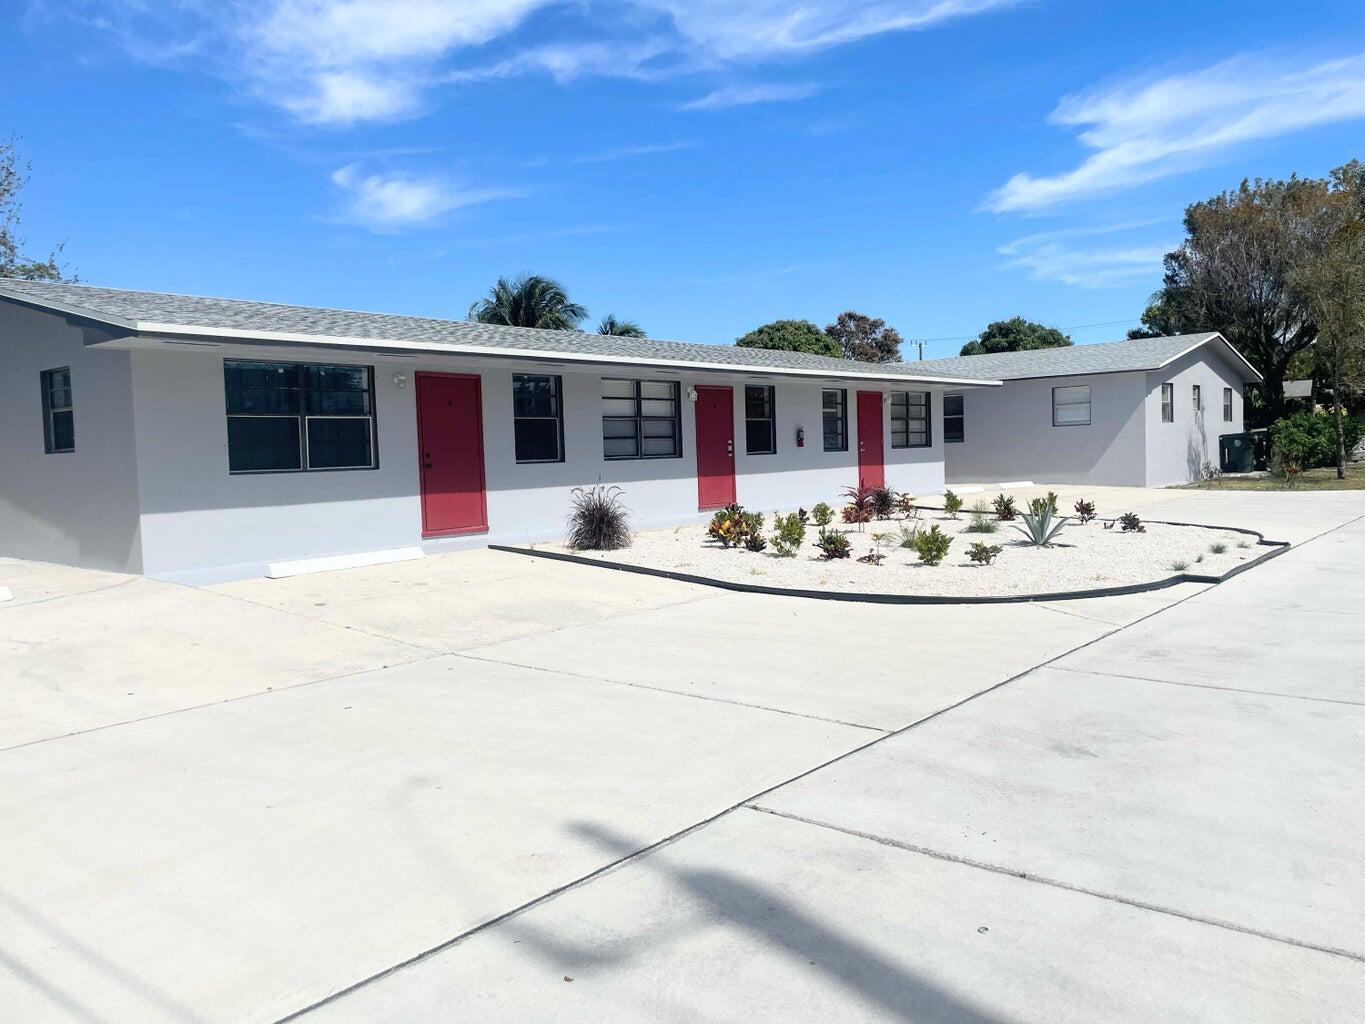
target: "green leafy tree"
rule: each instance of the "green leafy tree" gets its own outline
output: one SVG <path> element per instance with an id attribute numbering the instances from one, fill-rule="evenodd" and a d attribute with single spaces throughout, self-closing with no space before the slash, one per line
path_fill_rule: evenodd
<path id="1" fill-rule="evenodd" d="M 844 357 L 855 361 L 876 362 L 895 362 L 900 360 L 901 337 L 895 329 L 887 326 L 884 320 L 870 317 L 854 311 L 846 311 L 839 314 L 835 321 L 824 328 L 825 335 L 835 342 Z"/>
<path id="2" fill-rule="evenodd" d="M 557 280 L 537 275 L 521 275 L 511 280 L 500 277 L 487 296 L 470 305 L 468 319 L 481 323 L 558 330 L 575 330 L 587 314 L 586 307 L 570 301 L 563 286 Z"/>
<path id="3" fill-rule="evenodd" d="M 618 320 L 613 314 L 607 314 L 599 323 L 596 333 L 602 335 L 635 338 L 643 338 L 647 336 L 643 328 L 637 322 L 626 320 Z"/>
<path id="4" fill-rule="evenodd" d="M 44 261 L 22 254 L 23 243 L 19 233 L 21 214 L 20 194 L 29 179 L 30 165 L 18 157 L 15 140 L 0 141 L 0 277 L 47 281 L 76 280 L 67 276 L 58 259 L 62 247 L 58 246 Z"/>
<path id="5" fill-rule="evenodd" d="M 825 334 L 813 323 L 803 320 L 778 320 L 754 329 L 736 340 L 736 345 L 741 347 L 812 353 L 817 355 L 840 357 L 842 352 L 837 342 Z"/>
<path id="6" fill-rule="evenodd" d="M 983 330 L 977 339 L 964 345 L 960 354 L 964 356 L 1064 347 L 1073 345 L 1071 338 L 1055 328 L 1049 327 L 1017 316 L 1008 320 L 992 322 Z"/>

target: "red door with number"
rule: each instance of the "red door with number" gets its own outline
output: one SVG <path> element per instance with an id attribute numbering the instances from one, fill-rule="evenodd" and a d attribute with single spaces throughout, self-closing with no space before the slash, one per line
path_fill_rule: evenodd
<path id="1" fill-rule="evenodd" d="M 697 398 L 695 409 L 699 510 L 720 508 L 736 501 L 733 392 L 732 388 L 719 386 L 696 386 Z"/>
<path id="2" fill-rule="evenodd" d="M 479 376 L 417 372 L 415 377 L 421 481 L 422 532 L 425 537 L 484 532 L 488 528 L 483 453 L 480 380 Z"/>
<path id="3" fill-rule="evenodd" d="M 885 487 L 883 415 L 883 404 L 881 392 L 860 392 L 857 397 L 857 422 L 859 477 L 860 487 Z"/>

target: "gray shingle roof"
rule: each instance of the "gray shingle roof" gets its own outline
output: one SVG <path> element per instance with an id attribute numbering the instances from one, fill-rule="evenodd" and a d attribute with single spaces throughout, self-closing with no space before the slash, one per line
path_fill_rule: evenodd
<path id="1" fill-rule="evenodd" d="M 156 334 L 198 334 L 276 340 L 314 340 L 321 344 L 378 342 L 393 347 L 510 355 L 525 353 L 545 357 L 627 363 L 701 365 L 774 372 L 790 372 L 847 378 L 971 381 L 978 379 L 918 363 L 867 364 L 816 355 L 719 345 L 672 342 L 482 324 L 470 322 L 115 289 L 78 285 L 0 279 L 0 298 L 7 296 L 41 307 L 80 315 L 136 332 Z"/>
<path id="2" fill-rule="evenodd" d="M 1134 371 L 1156 370 L 1196 347 L 1214 341 L 1225 347 L 1240 366 L 1246 361 L 1216 332 L 1128 340 L 1026 351 L 926 360 L 916 365 L 934 373 L 1005 380 Z M 1245 369 L 1253 380 L 1260 379 L 1255 370 L 1246 364 Z"/>

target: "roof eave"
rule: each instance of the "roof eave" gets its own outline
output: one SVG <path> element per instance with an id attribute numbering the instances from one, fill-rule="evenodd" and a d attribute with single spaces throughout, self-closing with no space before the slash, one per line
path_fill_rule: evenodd
<path id="1" fill-rule="evenodd" d="M 1172 363 L 1180 359 L 1201 347 L 1216 340 L 1222 343 L 1225 348 L 1251 375 L 1252 382 L 1261 383 L 1264 379 L 1262 374 L 1219 332 L 1210 332 L 1197 342 L 1159 364 L 1155 369 L 1163 369 Z"/>

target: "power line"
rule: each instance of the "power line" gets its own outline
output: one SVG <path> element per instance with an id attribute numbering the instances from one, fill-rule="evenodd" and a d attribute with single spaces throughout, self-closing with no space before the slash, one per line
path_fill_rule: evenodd
<path id="1" fill-rule="evenodd" d="M 1101 327 L 1116 326 L 1138 323 L 1139 318 L 1130 318 L 1124 320 L 1060 327 L 1056 329 L 1063 331 L 1075 331 Z M 910 338 L 906 340 L 912 343 L 923 343 L 974 340 L 979 337 L 979 331 L 976 335 L 948 336 L 929 338 Z"/>

